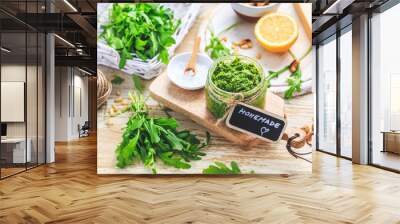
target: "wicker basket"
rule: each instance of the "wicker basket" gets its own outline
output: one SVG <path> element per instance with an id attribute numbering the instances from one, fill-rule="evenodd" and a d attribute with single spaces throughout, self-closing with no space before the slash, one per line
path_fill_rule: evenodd
<path id="1" fill-rule="evenodd" d="M 181 3 L 164 3 L 163 5 L 171 9 L 174 13 L 175 18 L 181 20 L 182 22 L 174 35 L 176 43 L 168 49 L 170 57 L 173 54 L 176 48 L 184 38 L 193 24 L 200 10 L 201 4 Z M 134 74 L 146 79 L 150 79 L 158 75 L 165 66 L 163 63 L 158 60 L 158 55 L 151 59 L 146 61 L 141 60 L 141 59 L 134 56 L 133 60 L 127 60 L 125 67 L 121 70 L 129 74 Z M 104 40 L 98 38 L 97 51 L 97 63 L 113 68 L 119 69 L 118 65 L 120 60 L 118 52 L 114 49 L 108 46 Z M 109 11 L 112 5 L 111 3 L 98 3 L 98 20 L 97 31 L 99 36 L 102 31 L 101 25 L 107 23 L 108 19 Z"/>
<path id="2" fill-rule="evenodd" d="M 106 102 L 112 91 L 112 83 L 109 81 L 107 79 L 103 73 L 99 70 L 97 72 L 97 108 L 99 108 Z"/>

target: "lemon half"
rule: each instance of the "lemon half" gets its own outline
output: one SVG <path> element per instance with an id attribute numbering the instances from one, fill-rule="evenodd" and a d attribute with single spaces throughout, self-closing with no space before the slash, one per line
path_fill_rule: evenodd
<path id="1" fill-rule="evenodd" d="M 259 19 L 255 27 L 255 37 L 266 50 L 273 52 L 279 53 L 288 51 L 290 47 L 294 44 L 298 37 L 298 26 L 295 20 L 289 15 L 282 13 L 272 13 L 266 15 Z"/>

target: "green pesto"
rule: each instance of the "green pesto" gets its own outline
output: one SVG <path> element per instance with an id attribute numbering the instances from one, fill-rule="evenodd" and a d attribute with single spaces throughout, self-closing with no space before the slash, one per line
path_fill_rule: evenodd
<path id="1" fill-rule="evenodd" d="M 209 79 L 205 89 L 207 109 L 217 118 L 222 118 L 226 113 L 230 106 L 225 102 L 230 102 L 236 100 L 260 108 L 264 108 L 265 104 L 265 100 L 267 85 L 268 87 L 267 80 L 262 76 L 264 75 L 261 68 L 255 65 L 257 63 L 246 57 L 240 56 L 236 56 L 231 60 L 220 60 L 211 71 Z M 211 86 L 210 80 L 213 84 Z"/>
<path id="2" fill-rule="evenodd" d="M 225 114 L 229 108 L 229 107 L 225 102 L 221 100 L 221 96 L 216 96 L 216 94 L 211 92 L 210 90 L 206 88 L 206 105 L 208 110 L 217 118 L 222 118 Z M 260 93 L 256 98 L 249 100 L 242 100 L 244 103 L 263 109 L 265 105 L 266 90 L 266 86 L 263 90 L 264 92 Z M 230 98 L 227 96 L 223 98 Z"/>
<path id="3" fill-rule="evenodd" d="M 212 82 L 219 88 L 225 91 L 235 93 L 246 92 L 256 87 L 261 81 L 262 76 L 261 72 L 254 63 L 245 62 L 240 57 L 236 57 L 230 62 L 220 61 L 216 66 L 211 77 Z"/>

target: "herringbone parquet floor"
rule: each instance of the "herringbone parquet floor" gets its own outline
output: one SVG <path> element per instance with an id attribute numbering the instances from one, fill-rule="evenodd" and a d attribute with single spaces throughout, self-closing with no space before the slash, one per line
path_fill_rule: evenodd
<path id="1" fill-rule="evenodd" d="M 57 163 L 40 167 L 10 178 L 0 181 L 0 223 L 138 223 L 322 223 L 400 223 L 400 175 L 371 167 L 353 165 L 348 161 L 320 153 L 314 155 L 314 175 L 248 176 L 233 177 L 175 176 L 151 177 L 147 176 L 96 176 L 96 140 L 94 136 L 80 141 L 57 145 Z"/>

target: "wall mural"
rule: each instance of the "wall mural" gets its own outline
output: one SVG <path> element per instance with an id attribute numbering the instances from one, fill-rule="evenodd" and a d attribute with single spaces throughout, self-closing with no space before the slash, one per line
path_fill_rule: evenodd
<path id="1" fill-rule="evenodd" d="M 207 4 L 171 3 L 166 4 L 144 3 L 121 4 L 99 3 L 97 7 L 98 19 L 98 47 L 97 51 L 98 75 L 98 156 L 97 173 L 102 174 L 282 174 L 311 172 L 311 146 L 313 131 L 313 114 L 311 24 L 311 3 L 233 3 Z"/>

